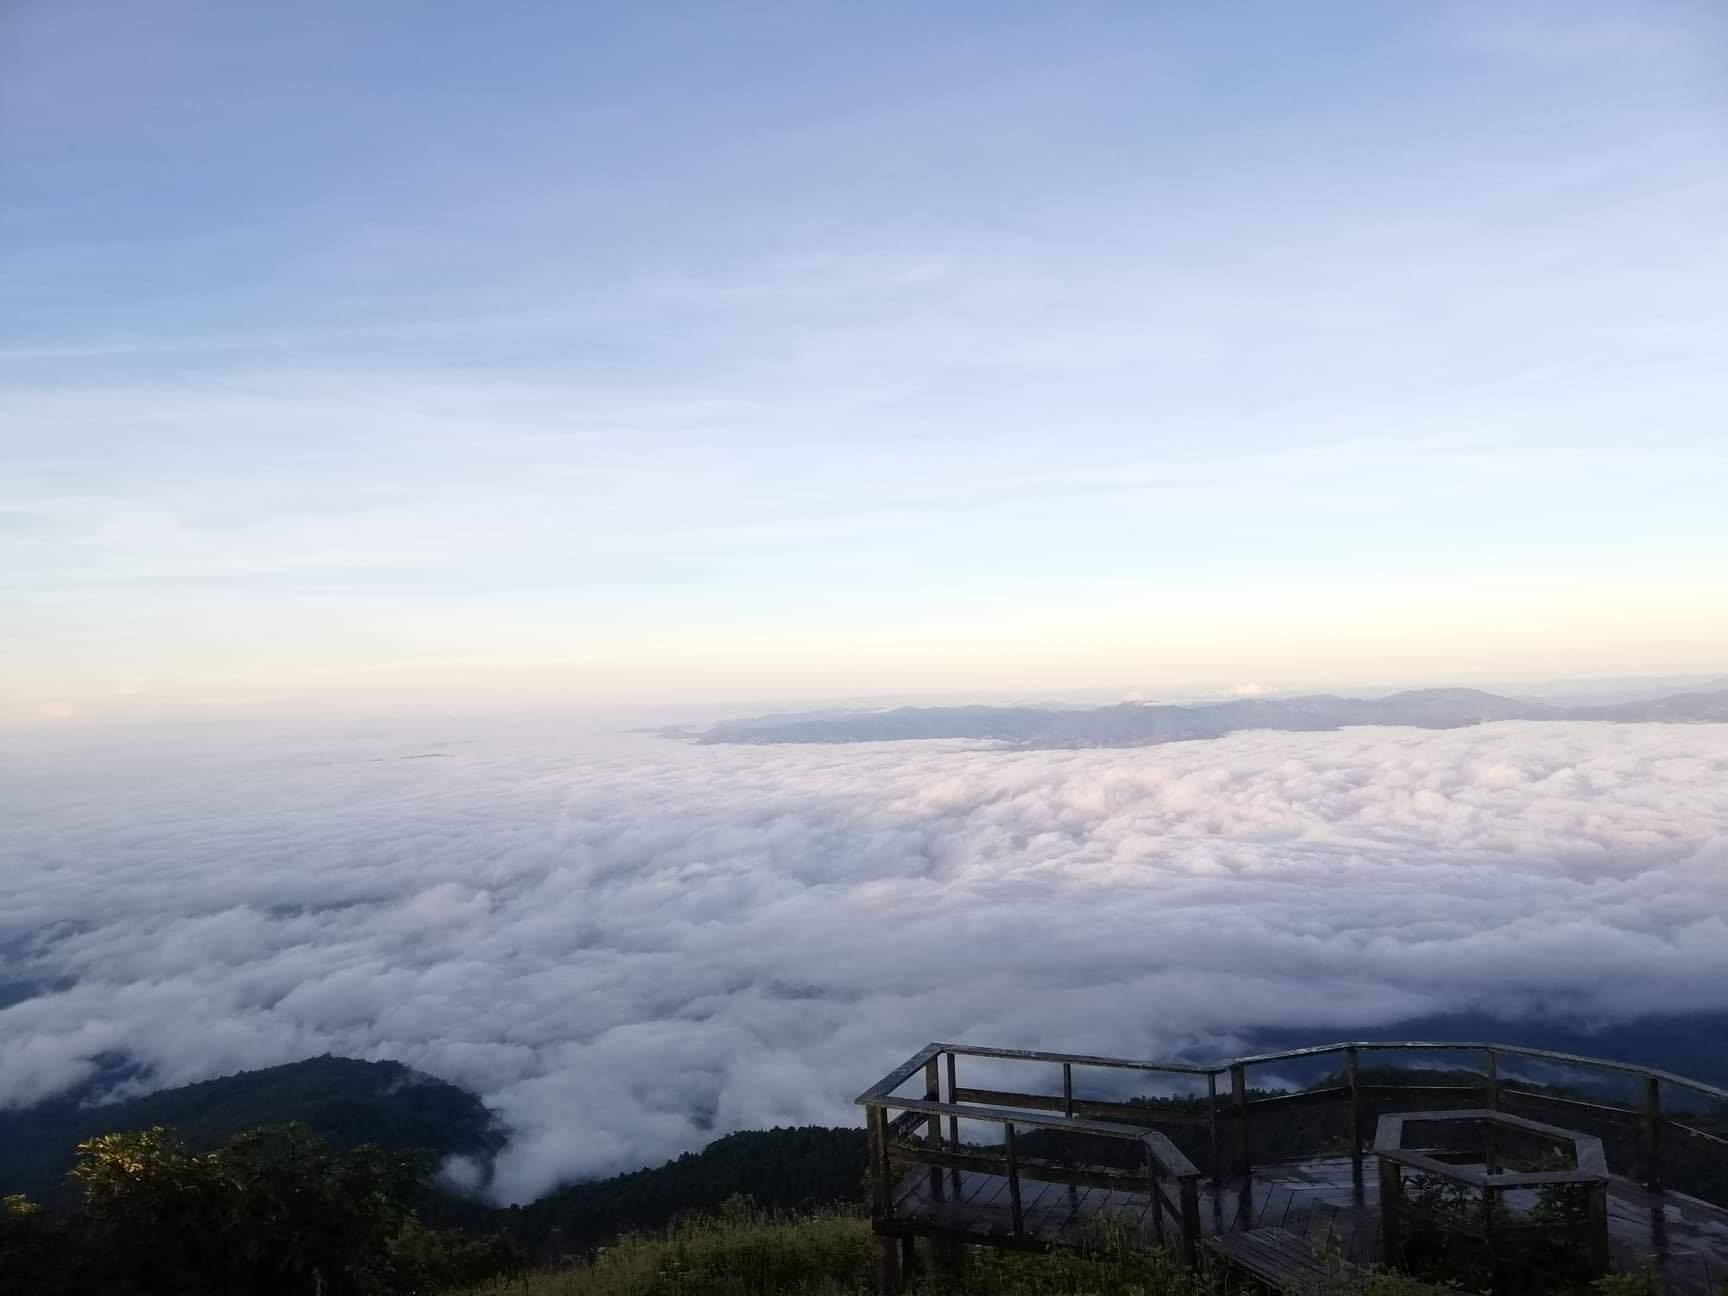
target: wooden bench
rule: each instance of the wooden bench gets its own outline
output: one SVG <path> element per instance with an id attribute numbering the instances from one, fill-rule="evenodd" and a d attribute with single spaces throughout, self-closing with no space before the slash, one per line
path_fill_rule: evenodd
<path id="1" fill-rule="evenodd" d="M 1266 1227 L 1209 1237 L 1204 1244 L 1214 1256 L 1272 1290 L 1281 1293 L 1304 1293 L 1320 1291 L 1369 1277 L 1369 1271 L 1347 1262 L 1337 1261 L 1329 1264 L 1316 1257 L 1307 1239 L 1281 1228 Z"/>

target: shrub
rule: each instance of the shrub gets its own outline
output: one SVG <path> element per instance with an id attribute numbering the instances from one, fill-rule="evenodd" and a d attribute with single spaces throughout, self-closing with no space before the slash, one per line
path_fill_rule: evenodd
<path id="1" fill-rule="evenodd" d="M 101 1292 L 115 1296 L 163 1296 L 205 1292 L 244 1296 L 401 1296 L 497 1272 L 511 1261 L 501 1242 L 432 1233 L 412 1213 L 424 1179 L 424 1167 L 411 1155 L 364 1147 L 338 1154 L 299 1125 L 243 1133 L 212 1153 L 193 1154 L 167 1129 L 107 1135 L 82 1143 L 73 1174 L 83 1192 L 82 1210 L 65 1217 L 33 1212 L 9 1199 L 0 1220 L 0 1288 L 37 1293 Z"/>

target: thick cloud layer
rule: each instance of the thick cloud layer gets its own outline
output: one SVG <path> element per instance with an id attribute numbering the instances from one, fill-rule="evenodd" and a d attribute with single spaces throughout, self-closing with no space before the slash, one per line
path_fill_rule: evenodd
<path id="1" fill-rule="evenodd" d="M 0 991 L 0 1102 L 29 1103 L 83 1080 L 99 1055 L 130 1054 L 165 1085 L 323 1052 L 398 1059 L 479 1091 L 513 1128 L 493 1191 L 520 1200 L 567 1178 L 653 1162 L 736 1126 L 855 1119 L 847 1099 L 898 1058 L 932 1037 L 1146 1055 L 1227 1050 L 1249 1025 L 1298 1022 L 1354 1029 L 1485 1003 L 1589 1019 L 1728 1006 L 1728 727 L 1510 723 L 1442 733 L 1374 728 L 1319 735 L 1260 733 L 1138 750 L 1004 753 L 942 743 L 780 748 L 698 747 L 646 736 L 592 737 L 548 722 L 448 722 L 437 730 L 395 726 L 337 736 L 217 730 L 0 739 Z"/>

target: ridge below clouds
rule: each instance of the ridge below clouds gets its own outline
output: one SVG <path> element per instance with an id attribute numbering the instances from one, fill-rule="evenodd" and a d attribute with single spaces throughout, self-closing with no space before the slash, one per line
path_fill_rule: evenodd
<path id="1" fill-rule="evenodd" d="M 1728 690 L 1689 693 L 1608 705 L 1559 705 L 1506 697 L 1474 689 L 1454 688 L 1407 691 L 1372 699 L 1317 695 L 1282 698 L 1254 697 L 1185 705 L 1130 703 L 1087 709 L 999 706 L 906 707 L 883 711 L 771 716 L 723 722 L 702 733 L 702 743 L 842 743 L 929 739 L 987 740 L 1029 748 L 1117 747 L 1214 738 L 1238 731 L 1259 729 L 1312 732 L 1367 725 L 1444 729 L 1506 720 L 1647 723 L 1728 722 Z"/>

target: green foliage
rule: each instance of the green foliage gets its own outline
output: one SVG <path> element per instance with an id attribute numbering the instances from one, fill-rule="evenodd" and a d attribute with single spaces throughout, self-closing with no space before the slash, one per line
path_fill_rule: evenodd
<path id="1" fill-rule="evenodd" d="M 1077 1248 L 1044 1254 L 1022 1254 L 988 1248 L 974 1248 L 962 1272 L 953 1275 L 934 1273 L 922 1277 L 916 1288 L 933 1296 L 1146 1296 L 1222 1296 L 1224 1287 L 1218 1274 L 1186 1268 L 1164 1250 L 1142 1246 L 1133 1219 L 1103 1215 L 1091 1223 Z"/>
<path id="2" fill-rule="evenodd" d="M 15 1134 L 39 1150 L 44 1139 L 25 1121 L 0 1117 L 0 1144 L 6 1147 L 0 1203 L 0 1293 L 151 1295 L 167 1292 L 297 1293 L 308 1276 L 325 1291 L 432 1292 L 512 1269 L 517 1254 L 496 1236 L 459 1237 L 427 1226 L 460 1222 L 477 1234 L 504 1230 L 541 1263 L 567 1262 L 559 1273 L 532 1279 L 543 1291 L 630 1292 L 645 1270 L 663 1285 L 680 1273 L 741 1284 L 775 1282 L 774 1292 L 848 1292 L 869 1287 L 868 1232 L 844 1207 L 861 1199 L 866 1156 L 863 1131 L 812 1127 L 738 1133 L 658 1167 L 560 1190 L 529 1206 L 506 1211 L 428 1193 L 421 1162 L 405 1149 L 470 1150 L 494 1135 L 487 1112 L 472 1096 L 396 1067 L 325 1057 L 74 1114 L 79 1122 L 168 1111 L 193 1117 L 183 1140 L 120 1125 L 121 1136 L 84 1137 L 80 1175 L 69 1182 L 85 1202 L 41 1191 L 19 1196 Z M 1021 1291 L 1163 1294 L 1147 1284 L 1158 1263 L 1143 1256 L 1113 1268 L 1106 1248 L 1088 1255 L 1037 1257 L 979 1250 L 965 1277 L 923 1275 L 927 1292 Z M 1285 1107 L 1254 1124 L 1255 1158 L 1268 1161 L 1345 1147 L 1347 1110 L 1342 1104 Z M 1021 1137 L 1023 1155 L 1098 1161 L 1133 1152 L 1131 1146 L 1035 1130 Z M 277 1132 L 232 1138 L 235 1123 L 261 1109 L 269 1113 L 306 1111 L 332 1146 Z M 1470 1073 L 1364 1067 L 1362 1083 L 1463 1082 Z M 212 1264 L 244 1268 L 245 1257 L 262 1268 L 236 1279 L 225 1269 L 217 1285 L 175 1287 L 174 1273 Z M 1208 1132 L 1201 1124 L 1166 1127 L 1197 1164 L 1209 1165 Z M 1571 1194 L 1555 1190 L 1531 1213 L 1563 1224 L 1579 1213 Z M 1410 1280 L 1380 1274 L 1354 1290 L 1374 1296 L 1404 1296 Z M 1184 1096 L 1140 1099 L 1150 1112 L 1198 1110 L 1206 1100 Z M 1668 1151 L 1670 1170 L 1699 1172 L 1676 1129 Z M 741 1192 L 762 1204 L 746 1221 L 726 1201 Z M 590 1264 L 569 1267 L 622 1235 L 635 1235 Z M 1608 1139 L 1611 1164 L 1629 1165 L 1632 1151 Z M 355 1146 L 373 1134 L 392 1151 Z M 65 1112 L 42 1128 L 73 1129 Z M 1369 1128 L 1379 1102 L 1364 1102 Z M 1429 1273 L 1472 1273 L 1436 1264 Z M 1645 1289 L 1602 1288 L 1604 1296 Z"/>
<path id="3" fill-rule="evenodd" d="M 606 1249 L 591 1262 L 494 1281 L 470 1289 L 465 1296 L 873 1296 L 875 1288 L 869 1223 L 858 1215 L 829 1212 L 805 1216 L 763 1211 L 744 1199 L 733 1199 L 714 1214 L 688 1218 L 660 1235 L 633 1235 Z M 1227 1289 L 1222 1274 L 1187 1270 L 1166 1253 L 1141 1246 L 1131 1225 L 1122 1219 L 1098 1220 L 1077 1250 L 1038 1255 L 981 1247 L 969 1248 L 959 1272 L 939 1272 L 925 1264 L 908 1285 L 909 1296 L 1222 1296 Z M 1437 1289 L 1396 1274 L 1374 1273 L 1326 1287 L 1307 1296 L 1433 1296 Z"/>
<path id="4" fill-rule="evenodd" d="M 338 1155 L 299 1126 L 243 1134 L 215 1153 L 196 1155 L 165 1130 L 111 1134 L 81 1144 L 74 1174 L 84 1189 L 86 1221 L 108 1252 L 129 1257 L 122 1272 L 141 1291 L 187 1290 L 199 1282 L 225 1290 L 309 1291 L 320 1288 L 330 1296 L 392 1291 L 389 1245 L 407 1221 L 420 1175 L 412 1158 L 369 1147 Z"/>
<path id="5" fill-rule="evenodd" d="M 471 1290 L 477 1296 L 697 1296 L 759 1296 L 834 1296 L 871 1291 L 868 1221 L 839 1211 L 800 1216 L 760 1209 L 746 1198 L 736 1197 L 723 1202 L 714 1214 L 690 1214 L 659 1235 L 633 1234 L 604 1249 L 590 1262 L 529 1275 L 526 1279 L 499 1279 Z"/>
<path id="6" fill-rule="evenodd" d="M 716 1140 L 703 1149 L 659 1166 L 561 1190 L 508 1215 L 505 1226 L 538 1257 L 549 1262 L 590 1251 L 624 1234 L 660 1231 L 687 1212 L 717 1213 L 728 1199 L 742 1194 L 767 1211 L 806 1213 L 862 1201 L 867 1142 L 862 1130 L 809 1126 L 737 1133 Z"/>
<path id="7" fill-rule="evenodd" d="M 1457 1280 L 1474 1289 L 1521 1292 L 1531 1296 L 1577 1292 L 1590 1284 L 1592 1249 L 1583 1233 L 1588 1227 L 1588 1186 L 1567 1184 L 1543 1186 L 1529 1212 L 1509 1210 L 1500 1194 L 1490 1194 L 1440 1174 L 1417 1173 L 1406 1176 L 1407 1214 L 1400 1265 L 1425 1278 Z M 1556 1159 L 1549 1158 L 1548 1168 L 1562 1168 Z"/>
<path id="8" fill-rule="evenodd" d="M 1657 1275 L 1648 1267 L 1636 1271 L 1606 1275 L 1597 1279 L 1591 1287 L 1598 1296 L 1662 1296 L 1662 1287 Z"/>
<path id="9" fill-rule="evenodd" d="M 469 1280 L 507 1265 L 509 1257 L 497 1241 L 446 1237 L 426 1230 L 413 1215 L 425 1170 L 417 1156 L 365 1146 L 339 1153 L 298 1125 L 244 1132 L 213 1152 L 197 1153 L 164 1128 L 104 1135 L 81 1143 L 74 1175 L 83 1193 L 83 1208 L 68 1216 L 10 1210 L 0 1218 L 0 1288 L 51 1295 L 100 1291 L 117 1296 L 218 1292 L 228 1296 L 395 1296 Z"/>

